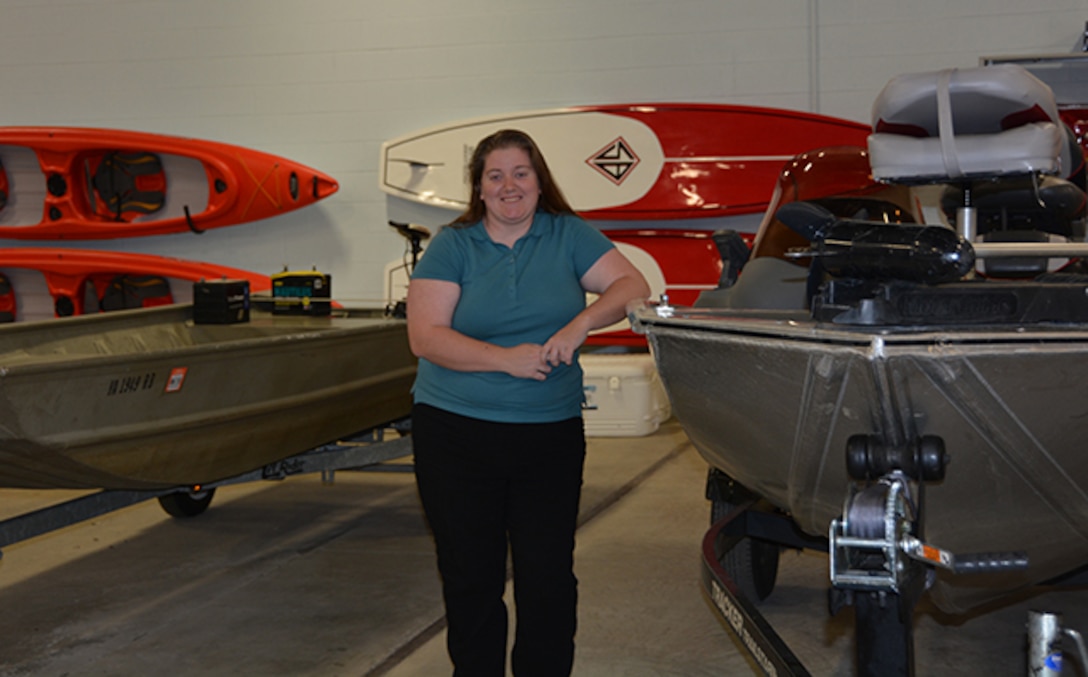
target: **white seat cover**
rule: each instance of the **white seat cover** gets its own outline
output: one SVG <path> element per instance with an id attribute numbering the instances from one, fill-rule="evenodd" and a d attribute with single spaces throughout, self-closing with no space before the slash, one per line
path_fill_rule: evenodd
<path id="1" fill-rule="evenodd" d="M 938 182 L 979 177 L 1033 173 L 1057 173 L 1060 169 L 1063 134 L 1053 94 L 1047 86 L 1020 66 L 1004 64 L 972 69 L 956 69 L 898 76 L 888 83 L 874 102 L 872 118 L 874 132 L 869 138 L 869 154 L 874 177 L 881 181 L 909 183 Z"/>

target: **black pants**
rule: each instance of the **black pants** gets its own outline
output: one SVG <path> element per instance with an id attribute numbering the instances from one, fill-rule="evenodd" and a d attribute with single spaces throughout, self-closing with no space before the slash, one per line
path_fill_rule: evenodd
<path id="1" fill-rule="evenodd" d="M 413 408 L 412 429 L 417 482 L 423 506 L 434 535 L 448 621 L 448 649 L 458 677 L 503 676 L 505 668 L 508 615 L 503 601 L 508 544 L 513 563 L 516 628 L 511 666 L 517 677 L 568 675 L 572 669 L 576 623 L 577 582 L 573 572 L 573 548 L 585 453 L 582 418 L 544 424 L 503 424 L 468 418 L 423 404 Z"/>

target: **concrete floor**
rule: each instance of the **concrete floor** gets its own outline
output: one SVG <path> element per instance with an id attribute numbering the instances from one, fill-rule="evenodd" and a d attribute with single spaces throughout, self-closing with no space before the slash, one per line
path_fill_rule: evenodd
<path id="1" fill-rule="evenodd" d="M 449 674 L 439 589 L 432 548 L 410 473 L 340 472 L 331 486 L 314 476 L 221 488 L 209 512 L 189 520 L 170 519 L 152 501 L 6 548 L 0 561 L 0 675 L 289 675 L 414 677 Z M 581 596 L 576 675 L 580 677 L 760 674 L 710 610 L 699 583 L 699 542 L 708 525 L 709 505 L 702 495 L 706 466 L 673 422 L 645 439 L 591 439 L 576 557 Z M 1044 591 L 969 618 L 948 618 L 924 607 L 919 614 L 916 632 L 918 674 L 1023 675 L 1024 624 L 1029 607 L 1064 612 L 1066 625 L 1088 631 L 1088 588 Z M 760 608 L 813 675 L 852 675 L 852 618 L 848 611 L 829 619 L 826 609 L 826 557 L 817 553 L 784 553 L 776 591 Z M 72 492 L 0 491 L 0 517 L 13 516 Z"/>

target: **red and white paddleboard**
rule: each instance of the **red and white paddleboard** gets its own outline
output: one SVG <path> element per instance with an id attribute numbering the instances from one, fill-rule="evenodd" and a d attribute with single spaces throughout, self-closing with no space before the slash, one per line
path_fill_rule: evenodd
<path id="1" fill-rule="evenodd" d="M 426 204 L 460 210 L 466 206 L 469 187 L 466 166 L 478 141 L 503 128 L 517 128 L 534 137 L 557 181 L 574 208 L 590 219 L 670 219 L 729 216 L 759 212 L 766 208 L 782 165 L 798 153 L 826 146 L 865 144 L 870 128 L 857 122 L 797 111 L 743 106 L 699 104 L 639 104 L 577 107 L 517 113 L 460 121 L 415 132 L 385 142 L 381 148 L 380 187 L 387 193 Z"/>

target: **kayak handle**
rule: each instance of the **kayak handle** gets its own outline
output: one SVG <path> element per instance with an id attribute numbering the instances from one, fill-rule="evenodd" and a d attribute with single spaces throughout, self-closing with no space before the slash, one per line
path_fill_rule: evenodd
<path id="1" fill-rule="evenodd" d="M 203 234 L 205 231 L 196 227 L 192 218 L 190 212 L 188 205 L 184 205 L 183 209 L 184 209 L 185 218 L 188 226 L 191 231 L 196 234 Z"/>

